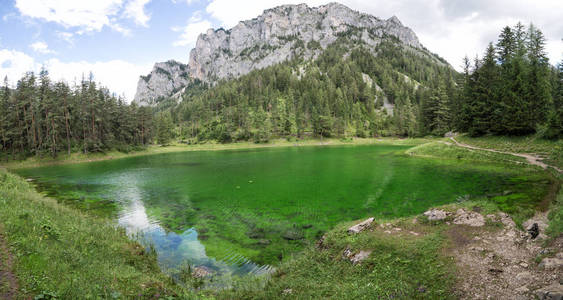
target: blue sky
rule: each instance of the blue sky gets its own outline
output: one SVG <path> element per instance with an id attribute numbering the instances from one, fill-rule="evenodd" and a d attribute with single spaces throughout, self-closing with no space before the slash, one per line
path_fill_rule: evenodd
<path id="1" fill-rule="evenodd" d="M 207 29 L 221 27 L 230 28 L 239 21 L 256 17 L 265 9 L 282 4 L 294 4 L 304 2 L 314 7 L 330 2 L 319 0 L 264 0 L 260 1 L 228 0 L 0 0 L 0 77 L 8 76 L 12 85 L 26 71 L 38 71 L 42 65 L 46 66 L 55 80 L 64 79 L 71 84 L 84 73 L 93 72 L 97 81 L 130 100 L 134 95 L 138 76 L 149 72 L 155 62 L 173 59 L 187 63 L 190 50 L 194 45 L 198 35 Z M 520 21 L 526 24 L 532 22 L 542 29 L 547 38 L 547 48 L 552 62 L 561 60 L 563 52 L 563 20 L 560 15 L 563 10 L 563 1 L 555 0 L 524 1 L 520 0 L 466 0 L 341 0 L 342 3 L 354 9 L 386 19 L 395 14 L 407 26 L 412 28 L 426 47 L 444 57 L 456 68 L 460 66 L 461 59 L 465 54 L 472 56 L 482 53 L 488 41 L 495 40 L 502 26 Z"/>

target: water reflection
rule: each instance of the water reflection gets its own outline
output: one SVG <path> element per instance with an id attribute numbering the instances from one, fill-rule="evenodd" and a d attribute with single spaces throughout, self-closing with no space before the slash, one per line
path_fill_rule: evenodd
<path id="1" fill-rule="evenodd" d="M 237 276 L 250 274 L 257 275 L 267 274 L 273 271 L 273 267 L 266 265 L 259 265 L 240 255 L 233 253 L 222 259 L 211 258 L 206 255 L 205 247 L 198 239 L 198 234 L 195 228 L 190 228 L 180 233 L 165 230 L 158 221 L 148 217 L 143 201 L 139 199 L 141 194 L 136 185 L 129 185 L 125 191 L 121 185 L 121 193 L 122 209 L 118 216 L 118 224 L 126 229 L 127 234 L 136 238 L 147 247 L 153 247 L 157 254 L 158 262 L 162 269 L 171 273 L 188 264 L 192 267 L 203 267 L 212 271 L 214 275 L 223 279 L 228 278 L 233 275 Z"/>

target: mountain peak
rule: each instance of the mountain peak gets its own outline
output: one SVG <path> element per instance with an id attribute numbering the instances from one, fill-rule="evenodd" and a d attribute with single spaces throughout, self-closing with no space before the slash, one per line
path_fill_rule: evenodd
<path id="1" fill-rule="evenodd" d="M 423 48 L 416 35 L 410 28 L 403 26 L 396 16 L 384 20 L 371 15 L 359 12 L 337 2 L 332 2 L 318 7 L 310 7 L 305 4 L 283 5 L 264 10 L 262 14 L 252 19 L 241 21 L 231 29 L 210 29 L 199 35 L 195 48 L 190 51 L 187 72 L 191 78 L 211 83 L 221 79 L 235 78 L 250 72 L 289 60 L 297 57 L 304 60 L 317 58 L 327 47 L 343 37 L 366 46 L 374 51 L 375 47 L 383 41 L 392 37 L 396 43 L 422 51 Z M 152 87 L 146 82 L 139 82 L 138 95 L 150 95 L 154 98 L 156 94 L 145 92 L 149 89 L 156 90 L 170 90 Z M 184 77 L 179 76 L 182 83 Z"/>

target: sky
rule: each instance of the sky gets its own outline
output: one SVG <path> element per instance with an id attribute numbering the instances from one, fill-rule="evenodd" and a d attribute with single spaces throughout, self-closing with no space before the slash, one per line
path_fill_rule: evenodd
<path id="1" fill-rule="evenodd" d="M 266 9 L 279 5 L 305 3 L 311 6 L 319 6 L 332 1 L 312 0 L 262 0 L 258 1 L 234 0 L 0 0 L 0 80 L 7 76 L 12 86 L 27 71 L 37 72 L 43 67 L 47 68 L 53 80 L 64 80 L 72 85 L 92 71 L 95 80 L 112 91 L 130 101 L 134 96 L 139 76 L 149 73 L 154 63 L 174 59 L 187 64 L 189 58 L 189 52 L 194 46 L 198 36 L 209 28 L 231 28 L 241 20 L 251 19 L 259 15 Z M 490 41 L 496 41 L 500 30 L 507 25 L 513 26 L 519 21 L 526 25 L 532 23 L 543 31 L 547 41 L 546 46 L 550 61 L 554 65 L 563 59 L 563 0 L 344 0 L 339 2 L 356 10 L 386 19 L 394 15 L 398 17 L 404 25 L 413 29 L 425 47 L 443 57 L 455 68 L 459 70 L 463 56 L 474 57 L 483 53 L 486 46 Z"/>

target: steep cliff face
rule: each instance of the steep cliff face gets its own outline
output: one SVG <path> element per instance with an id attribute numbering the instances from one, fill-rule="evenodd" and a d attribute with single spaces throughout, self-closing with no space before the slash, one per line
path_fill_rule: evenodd
<path id="1" fill-rule="evenodd" d="M 149 75 L 140 78 L 135 99 L 138 103 L 151 105 L 160 98 L 169 97 L 188 84 L 190 79 L 197 79 L 211 84 L 221 79 L 235 78 L 255 70 L 267 67 L 296 57 L 305 60 L 314 59 L 341 36 L 345 35 L 373 49 L 384 39 L 393 39 L 396 43 L 421 55 L 433 56 L 423 48 L 414 32 L 399 21 L 396 16 L 385 20 L 356 11 L 337 3 L 331 3 L 323 6 L 311 8 L 304 4 L 296 5 L 285 5 L 266 10 L 263 14 L 254 19 L 240 22 L 234 27 L 228 30 L 222 29 L 210 29 L 198 37 L 195 48 L 191 50 L 188 66 L 175 62 L 158 63 Z M 441 62 L 436 58 L 437 64 Z"/>
<path id="2" fill-rule="evenodd" d="M 338 3 L 332 3 L 312 9 L 305 4 L 297 5 L 284 5 L 267 10 L 261 15 L 254 19 L 240 22 L 230 30 L 219 29 L 217 30 L 209 29 L 206 33 L 199 36 L 195 47 L 190 53 L 189 67 L 191 76 L 204 81 L 213 81 L 218 79 L 231 78 L 246 74 L 255 69 L 263 68 L 296 57 L 310 59 L 321 52 L 343 34 L 356 34 L 359 40 L 371 46 L 376 46 L 384 37 L 393 36 L 400 42 L 416 49 L 422 49 L 420 42 L 412 30 L 402 25 L 396 17 L 384 20 L 358 12 Z"/>
<path id="3" fill-rule="evenodd" d="M 157 102 L 159 98 L 168 97 L 178 92 L 191 81 L 187 65 L 171 60 L 169 61 L 155 64 L 151 72 L 146 76 L 141 76 L 138 82 L 136 94 L 134 100 L 136 102 L 140 105 L 153 105 Z"/>

